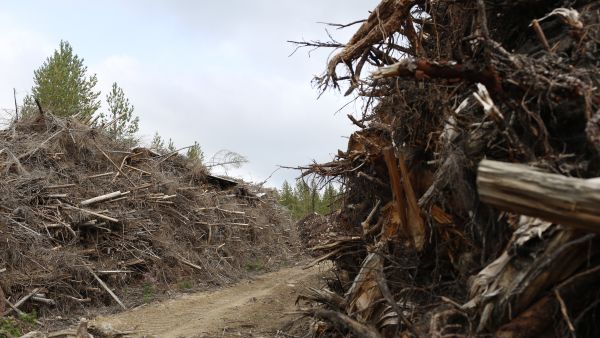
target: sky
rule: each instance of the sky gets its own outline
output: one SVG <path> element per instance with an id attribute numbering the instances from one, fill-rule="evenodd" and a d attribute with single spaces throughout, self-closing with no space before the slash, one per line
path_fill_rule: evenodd
<path id="1" fill-rule="evenodd" d="M 287 40 L 327 40 L 326 27 L 339 42 L 346 42 L 357 27 L 344 30 L 329 28 L 319 22 L 347 23 L 366 18 L 379 1 L 375 0 L 312 0 L 296 1 L 278 0 L 166 1 L 140 0 L 118 1 L 0 1 L 0 110 L 14 111 L 13 87 L 20 104 L 33 85 L 33 73 L 58 46 L 61 39 L 68 41 L 79 56 L 83 58 L 90 74 L 96 74 L 103 102 L 112 83 L 117 82 L 135 107 L 135 112 L 140 118 L 140 137 L 142 144 L 148 145 L 156 131 L 165 139 L 171 138 L 177 147 L 185 147 L 199 141 L 207 159 L 221 150 L 231 150 L 244 156 L 250 161 L 238 169 L 228 169 L 227 174 L 255 182 L 262 182 L 280 166 L 296 166 L 331 160 L 338 149 L 345 149 L 348 136 L 354 129 L 345 114 L 359 114 L 361 105 L 335 91 L 329 91 L 317 99 L 319 93 L 311 84 L 312 77 L 323 72 L 331 50 L 301 50 L 290 56 L 295 48 Z M 281 169 L 275 172 L 265 185 L 279 188 L 284 180 L 292 181 L 300 175 L 298 171 Z"/>

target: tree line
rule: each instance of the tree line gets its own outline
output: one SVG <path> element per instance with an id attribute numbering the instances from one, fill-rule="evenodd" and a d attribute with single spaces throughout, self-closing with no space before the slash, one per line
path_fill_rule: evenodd
<path id="1" fill-rule="evenodd" d="M 311 213 L 328 214 L 337 209 L 338 199 L 339 192 L 334 185 L 330 183 L 321 189 L 319 187 L 315 180 L 308 182 L 298 179 L 293 187 L 285 180 L 279 192 L 279 202 L 290 210 L 292 214 L 293 218 L 297 220 L 302 218 Z"/>
<path id="2" fill-rule="evenodd" d="M 24 97 L 21 109 L 21 116 L 31 115 L 42 109 L 60 117 L 75 117 L 88 124 L 101 127 L 111 136 L 131 146 L 136 146 L 139 142 L 135 134 L 139 131 L 139 117 L 135 113 L 135 108 L 126 96 L 124 90 L 114 81 L 109 92 L 105 97 L 106 109 L 101 109 L 102 105 L 100 100 L 101 92 L 95 88 L 98 82 L 96 74 L 88 74 L 88 70 L 84 63 L 84 59 L 75 54 L 69 42 L 61 40 L 59 46 L 34 73 L 34 84 L 29 94 Z M 172 140 L 166 144 L 157 131 L 149 147 L 161 153 L 173 152 L 177 150 Z M 202 163 L 204 159 L 204 155 L 198 141 L 187 148 L 186 156 L 195 162 Z M 19 116 L 18 109 L 16 115 L 17 120 Z"/>

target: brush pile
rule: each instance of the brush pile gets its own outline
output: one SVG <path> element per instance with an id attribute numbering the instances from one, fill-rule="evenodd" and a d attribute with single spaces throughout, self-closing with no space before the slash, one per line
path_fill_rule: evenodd
<path id="1" fill-rule="evenodd" d="M 6 130 L 0 131 L 0 291 L 0 315 L 12 315 L 35 312 L 42 317 L 82 313 L 87 309 L 118 304 L 124 308 L 142 303 L 154 292 L 186 283 L 185 288 L 231 283 L 253 270 L 275 268 L 295 252 L 288 214 L 274 202 L 274 197 L 255 186 L 210 175 L 202 165 L 191 161 L 175 152 L 161 155 L 144 148 L 129 149 L 98 130 L 71 119 L 60 119 L 47 114 L 22 119 Z"/>
<path id="2" fill-rule="evenodd" d="M 328 290 L 314 290 L 305 298 L 325 305 L 308 308 L 305 313 L 315 318 L 313 332 L 316 337 L 460 337 L 483 336 L 512 337 L 596 337 L 600 335 L 600 218 L 600 170 L 600 12 L 600 1 L 480 0 L 475 1 L 383 0 L 363 22 L 347 44 L 300 42 L 301 46 L 341 47 L 330 59 L 325 74 L 315 80 L 322 90 L 347 84 L 347 92 L 367 102 L 362 117 L 348 116 L 360 129 L 351 135 L 347 151 L 340 151 L 332 162 L 304 167 L 304 175 L 314 174 L 327 179 L 337 179 L 344 185 L 343 204 L 332 225 L 312 248 L 321 258 L 334 261 L 338 279 L 330 281 Z"/>

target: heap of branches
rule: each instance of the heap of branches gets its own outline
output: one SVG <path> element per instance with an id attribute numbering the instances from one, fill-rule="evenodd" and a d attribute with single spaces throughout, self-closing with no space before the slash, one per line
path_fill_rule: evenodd
<path id="1" fill-rule="evenodd" d="M 367 103 L 361 117 L 349 116 L 359 130 L 351 135 L 347 151 L 340 151 L 332 162 L 304 167 L 304 175 L 317 174 L 325 179 L 338 178 L 345 187 L 342 206 L 336 217 L 334 229 L 322 235 L 313 250 L 322 255 L 316 261 L 333 260 L 339 277 L 329 283 L 328 290 L 315 290 L 305 298 L 325 304 L 324 308 L 312 308 L 305 313 L 315 318 L 314 336 L 394 337 L 399 336 L 445 337 L 490 335 L 505 337 L 546 336 L 595 336 L 600 334 L 598 315 L 600 295 L 592 286 L 600 281 L 600 271 L 597 235 L 573 227 L 502 211 L 481 201 L 476 189 L 477 167 L 482 159 L 524 164 L 564 176 L 587 178 L 600 176 L 600 120 L 598 87 L 600 30 L 599 1 L 483 1 L 383 0 L 363 22 L 347 44 L 298 42 L 299 46 L 342 48 L 329 59 L 325 74 L 315 79 L 321 90 L 343 87 Z"/>
<path id="2" fill-rule="evenodd" d="M 146 148 L 130 149 L 98 129 L 91 128 L 75 119 L 63 119 L 47 114 L 22 118 L 8 129 L 0 131 L 0 293 L 0 317 L 36 312 L 42 324 L 54 326 L 60 323 L 55 320 L 47 322 L 43 319 L 53 315 L 73 315 L 105 306 L 115 309 L 139 305 L 161 291 L 182 283 L 188 288 L 200 288 L 210 285 L 231 283 L 248 273 L 248 265 L 256 265 L 263 269 L 272 269 L 294 253 L 289 215 L 275 202 L 275 197 L 252 185 L 211 175 L 198 161 L 192 161 L 176 151 L 160 155 Z"/>

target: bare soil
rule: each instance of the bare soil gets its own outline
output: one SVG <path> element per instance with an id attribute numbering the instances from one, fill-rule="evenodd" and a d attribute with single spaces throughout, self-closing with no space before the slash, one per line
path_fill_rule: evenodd
<path id="1" fill-rule="evenodd" d="M 132 310 L 104 317 L 97 317 L 92 324 L 97 327 L 112 328 L 123 331 L 135 331 L 131 337 L 241 337 L 274 337 L 281 328 L 298 316 L 293 314 L 296 309 L 294 304 L 297 297 L 307 286 L 317 287 L 321 278 L 325 276 L 327 268 L 320 266 L 304 269 L 302 263 L 296 266 L 258 276 L 223 289 L 184 295 L 178 298 L 142 306 Z"/>

